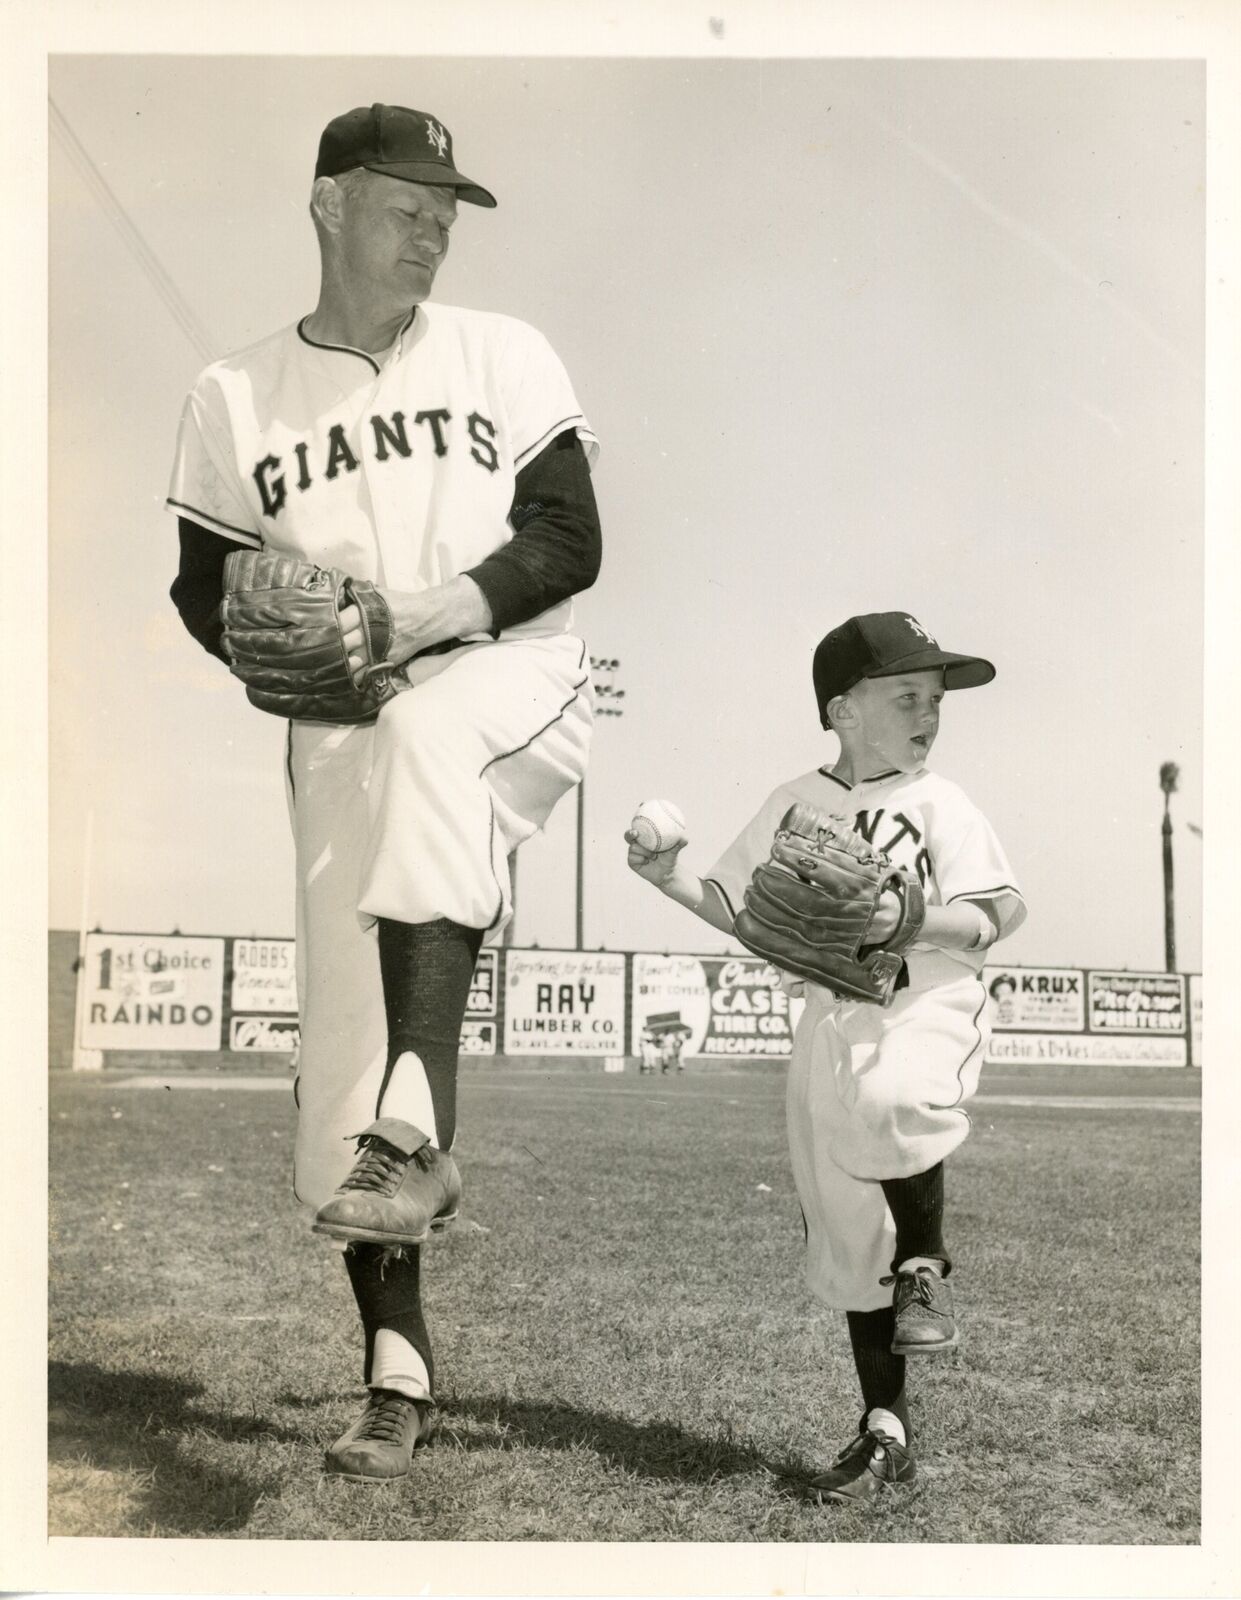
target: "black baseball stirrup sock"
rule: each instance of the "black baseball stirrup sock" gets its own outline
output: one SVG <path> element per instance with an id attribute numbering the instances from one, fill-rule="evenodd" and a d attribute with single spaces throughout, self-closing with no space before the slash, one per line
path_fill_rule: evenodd
<path id="1" fill-rule="evenodd" d="M 367 1243 L 353 1243 L 344 1251 L 344 1259 L 365 1333 L 364 1382 L 370 1383 L 376 1334 L 381 1327 L 400 1333 L 417 1352 L 426 1366 L 429 1387 L 434 1394 L 434 1373 L 431 1345 L 420 1301 L 420 1249 L 415 1246 L 396 1252 L 385 1246 Z"/>
<path id="2" fill-rule="evenodd" d="M 951 1262 L 943 1242 L 942 1233 L 944 1202 L 944 1169 L 942 1161 L 922 1173 L 907 1178 L 882 1180 L 881 1186 L 896 1227 L 896 1252 L 891 1265 L 894 1272 L 903 1261 L 915 1256 L 943 1260 L 945 1277 L 950 1269 Z"/>
<path id="3" fill-rule="evenodd" d="M 460 1034 L 483 932 L 445 919 L 416 924 L 378 918 L 378 946 L 388 1033 L 387 1066 L 375 1113 L 380 1116 L 384 1092 L 394 1064 L 404 1051 L 414 1051 L 422 1062 L 428 1080 L 440 1149 L 449 1149 L 455 1133 L 457 1068 Z"/>
<path id="4" fill-rule="evenodd" d="M 894 1326 L 894 1309 L 890 1306 L 867 1312 L 848 1311 L 846 1315 L 855 1363 L 866 1411 L 879 1406 L 897 1415 L 904 1427 L 908 1443 L 913 1437 L 905 1393 L 906 1357 L 891 1352 Z"/>

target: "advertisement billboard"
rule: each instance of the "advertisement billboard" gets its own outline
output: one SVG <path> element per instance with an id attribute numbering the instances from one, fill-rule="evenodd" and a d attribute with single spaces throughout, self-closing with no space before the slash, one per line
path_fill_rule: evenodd
<path id="1" fill-rule="evenodd" d="M 494 1020 L 473 1020 L 467 1017 L 463 1024 L 460 1040 L 460 1053 L 464 1056 L 492 1056 L 496 1055 L 497 1039 L 497 1026 Z"/>
<path id="2" fill-rule="evenodd" d="M 480 951 L 471 982 L 466 1011 L 467 1018 L 480 1017 L 495 1017 L 497 1013 L 498 985 L 498 951 L 492 947 Z"/>
<path id="3" fill-rule="evenodd" d="M 1185 1067 L 1187 1063 L 1187 1047 L 1184 1037 L 1133 1036 L 997 1033 L 991 1036 L 986 1056 L 987 1063 L 1057 1064 L 1064 1063 Z"/>
<path id="4" fill-rule="evenodd" d="M 264 1015 L 253 1016 L 231 1016 L 229 1023 L 229 1049 L 240 1052 L 270 1052 L 291 1053 L 298 1049 L 300 1038 L 298 1017 Z"/>
<path id="5" fill-rule="evenodd" d="M 225 940 L 221 938 L 95 933 L 86 935 L 84 965 L 78 980 L 83 987 L 81 1044 L 88 1049 L 207 1051 L 221 1049 Z"/>
<path id="6" fill-rule="evenodd" d="M 290 939 L 236 939 L 232 941 L 232 976 L 230 988 L 230 1006 L 234 1013 L 251 1012 L 297 1014 L 298 1008 L 296 985 L 295 942 Z"/>
<path id="7" fill-rule="evenodd" d="M 505 954 L 504 1050 L 508 1055 L 615 1055 L 623 1049 L 626 957 L 622 954 L 508 949 Z"/>
<path id="8" fill-rule="evenodd" d="M 792 1034 L 804 1003 L 781 990 L 774 970 L 760 958 L 634 954 L 630 1029 L 635 1052 L 642 1053 L 644 1042 L 657 1049 L 681 1033 L 680 1057 L 688 1058 L 745 1057 L 776 1060 L 787 1058 L 791 1050 Z"/>
<path id="9" fill-rule="evenodd" d="M 1088 974 L 1089 1029 L 1097 1033 L 1141 1033 L 1168 1036 L 1185 1034 L 1187 1030 L 1184 984 L 1181 974 L 1091 970 Z"/>
<path id="10" fill-rule="evenodd" d="M 1085 974 L 1079 969 L 987 965 L 981 977 L 987 990 L 987 1014 L 993 1029 L 1081 1032 L 1085 1027 Z"/>

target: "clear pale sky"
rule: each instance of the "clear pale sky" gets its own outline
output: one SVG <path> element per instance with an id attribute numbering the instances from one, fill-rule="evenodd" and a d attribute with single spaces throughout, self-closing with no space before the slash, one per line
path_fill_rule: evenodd
<path id="1" fill-rule="evenodd" d="M 1030 921 L 1004 949 L 1012 961 L 1162 967 L 1159 763 L 1180 763 L 1182 791 L 1175 799 L 1179 965 L 1200 967 L 1201 843 L 1183 824 L 1202 822 L 1202 675 L 1204 71 L 1198 62 L 1156 62 L 58 56 L 49 63 L 49 93 L 221 355 L 310 310 L 318 284 L 306 203 L 318 132 L 335 113 L 378 98 L 434 111 L 452 130 L 459 164 L 500 197 L 495 213 L 464 207 L 435 298 L 519 315 L 544 330 L 564 360 L 603 448 L 595 482 L 605 530 L 605 571 L 578 614 L 594 654 L 620 658 L 625 717 L 600 722 L 586 794 L 586 943 L 620 948 L 720 950 L 722 941 L 627 873 L 621 834 L 637 800 L 671 797 L 689 816 L 691 863 L 704 871 L 776 782 L 835 755 L 815 716 L 808 661 L 821 633 L 853 612 L 908 608 L 949 648 L 986 655 L 1000 667 L 992 686 L 951 695 L 931 765 L 962 784 L 994 822 L 1029 898 Z M 50 142 L 50 923 L 77 925 L 86 812 L 95 813 L 89 922 L 113 929 L 282 935 L 292 932 L 292 858 L 280 775 L 281 724 L 249 708 L 239 687 L 185 635 L 166 595 L 175 567 L 175 524 L 161 509 L 182 395 L 203 364 L 54 135 Z M 520 857 L 517 940 L 572 940 L 573 801 Z"/>

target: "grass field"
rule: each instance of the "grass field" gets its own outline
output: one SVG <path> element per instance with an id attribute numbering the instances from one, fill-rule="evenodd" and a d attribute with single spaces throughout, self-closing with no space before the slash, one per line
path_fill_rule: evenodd
<path id="1" fill-rule="evenodd" d="M 444 1417 L 439 1443 L 396 1485 L 362 1487 L 323 1477 L 320 1453 L 361 1407 L 355 1314 L 338 1256 L 309 1232 L 288 1191 L 293 1108 L 286 1082 L 265 1093 L 219 1075 L 209 1088 L 126 1087 L 133 1074 L 52 1075 L 49 1533 L 71 1535 L 286 1539 L 1189 1543 L 1198 1539 L 1199 1158 L 1198 1073 L 993 1074 L 974 1110 L 974 1134 L 948 1166 L 948 1228 L 963 1341 L 957 1355 L 910 1366 L 921 1481 L 867 1510 L 817 1509 L 789 1493 L 774 1471 L 820 1468 L 855 1428 L 859 1404 L 842 1317 L 816 1306 L 800 1283 L 801 1222 L 784 1151 L 781 1072 L 747 1067 L 661 1078 L 499 1066 L 465 1071 L 458 1152 L 467 1182 L 462 1223 L 429 1253 L 425 1277 Z M 1109 1103 L 1059 1104 L 1076 1089 Z"/>

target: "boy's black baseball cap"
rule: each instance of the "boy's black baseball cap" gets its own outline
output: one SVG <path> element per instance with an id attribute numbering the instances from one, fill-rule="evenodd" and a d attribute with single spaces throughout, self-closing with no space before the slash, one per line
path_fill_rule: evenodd
<path id="1" fill-rule="evenodd" d="M 452 142 L 447 129 L 431 114 L 400 106 L 378 104 L 356 108 L 333 119 L 322 132 L 314 177 L 335 176 L 357 167 L 425 185 L 454 187 L 461 200 L 492 209 L 497 203 L 491 193 L 457 171 L 453 163 Z"/>
<path id="2" fill-rule="evenodd" d="M 813 658 L 813 681 L 822 726 L 828 727 L 827 703 L 864 679 L 937 668 L 943 668 L 945 689 L 961 689 L 985 685 L 995 677 L 995 666 L 982 658 L 946 652 L 912 615 L 898 611 L 854 616 L 821 639 Z"/>

